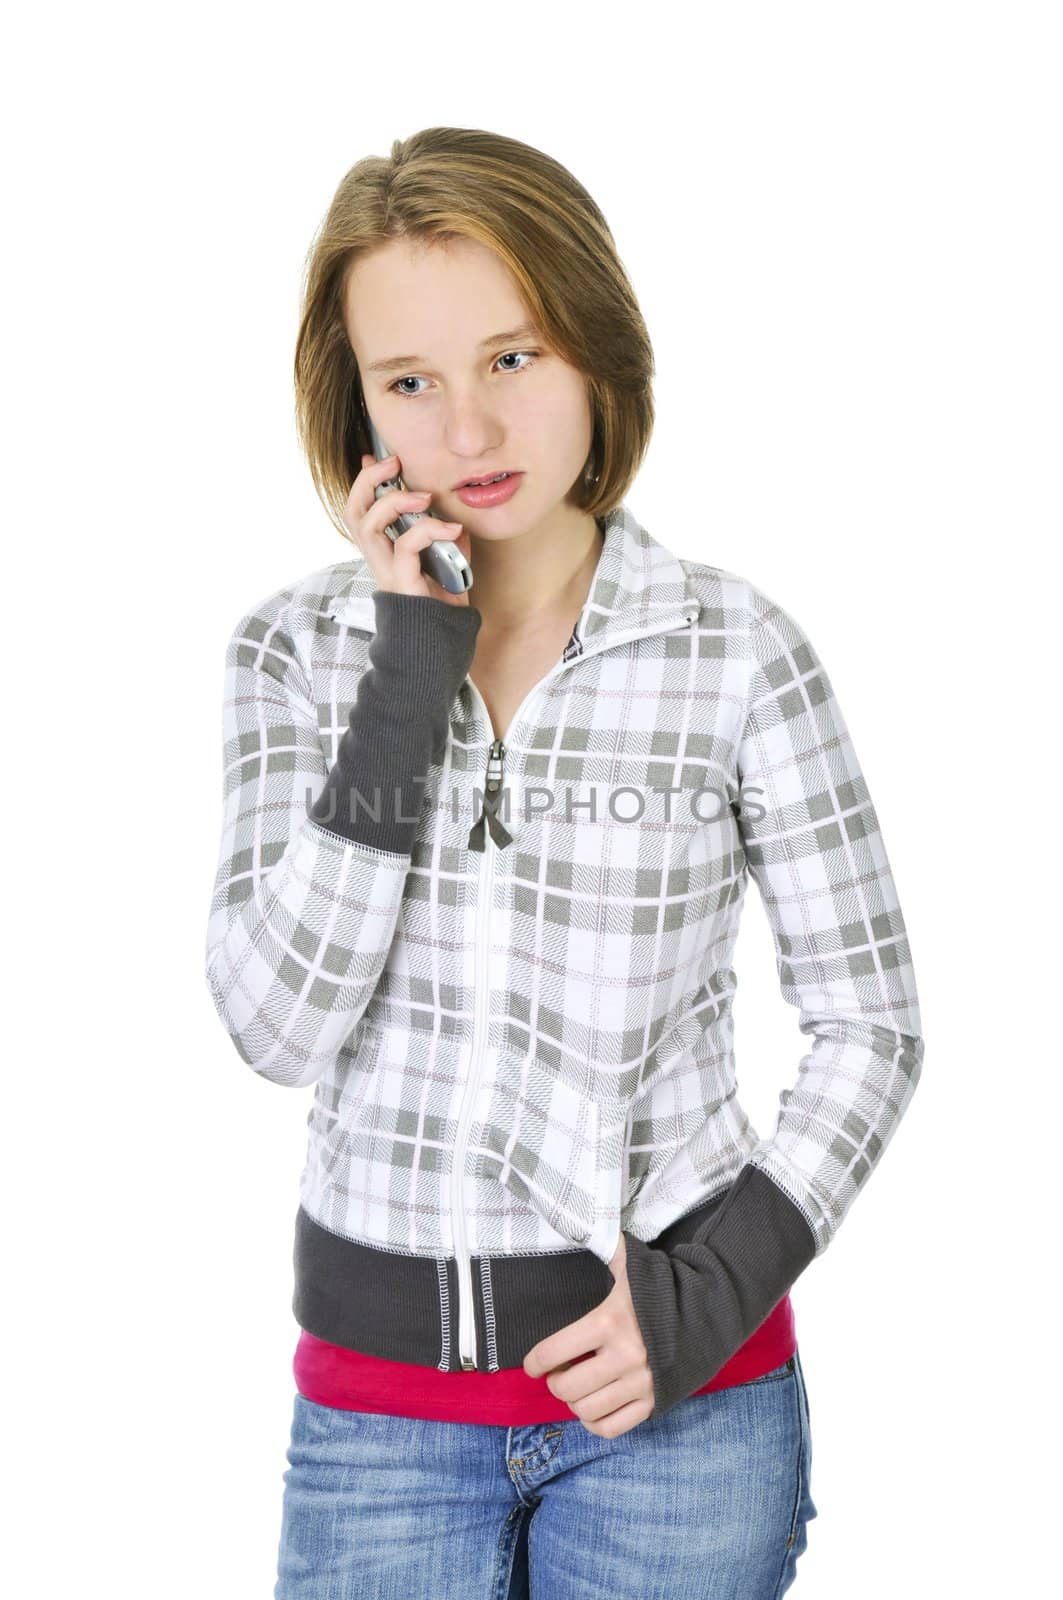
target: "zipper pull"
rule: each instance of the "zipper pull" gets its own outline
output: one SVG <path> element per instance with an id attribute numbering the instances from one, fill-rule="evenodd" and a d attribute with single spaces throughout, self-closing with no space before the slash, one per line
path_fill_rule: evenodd
<path id="1" fill-rule="evenodd" d="M 495 739 L 489 749 L 484 792 L 481 813 L 470 831 L 467 848 L 481 853 L 486 849 L 485 825 L 490 828 L 492 838 L 500 848 L 512 842 L 512 838 L 497 814 L 502 800 L 505 746 L 501 739 Z"/>

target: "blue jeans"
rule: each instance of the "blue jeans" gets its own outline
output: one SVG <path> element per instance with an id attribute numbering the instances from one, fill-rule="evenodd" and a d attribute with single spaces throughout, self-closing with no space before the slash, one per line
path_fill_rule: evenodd
<path id="1" fill-rule="evenodd" d="M 753 1381 L 689 1398 L 612 1440 L 590 1433 L 574 1414 L 570 1421 L 511 1427 L 414 1419 L 330 1408 L 297 1395 L 284 1489 L 276 1600 L 659 1600 L 775 1600 L 793 1584 L 798 1557 L 806 1547 L 806 1523 L 818 1513 L 810 1491 L 811 1440 L 807 1399 L 799 1356 Z"/>

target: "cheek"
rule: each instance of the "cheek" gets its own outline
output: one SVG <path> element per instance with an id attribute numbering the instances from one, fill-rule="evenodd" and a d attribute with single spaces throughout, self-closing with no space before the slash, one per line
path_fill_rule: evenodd
<path id="1" fill-rule="evenodd" d="M 405 468 L 409 469 L 412 477 L 415 464 L 415 453 L 422 449 L 429 450 L 435 448 L 439 429 L 438 421 L 431 417 L 429 407 L 418 404 L 416 400 L 405 402 L 400 400 L 388 411 L 386 420 L 390 425 L 390 433 L 384 433 L 385 441 L 399 454 Z"/>
<path id="2" fill-rule="evenodd" d="M 593 422 L 589 402 L 581 386 L 568 379 L 551 374 L 549 380 L 535 384 L 531 374 L 522 394 L 513 396 L 507 418 L 509 424 L 532 449 L 537 451 L 541 461 L 556 463 L 561 468 L 577 473 L 586 458 L 593 437 Z"/>

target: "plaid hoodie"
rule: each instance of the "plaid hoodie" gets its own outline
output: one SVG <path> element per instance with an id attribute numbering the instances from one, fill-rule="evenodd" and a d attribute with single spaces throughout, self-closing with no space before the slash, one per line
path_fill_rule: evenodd
<path id="1" fill-rule="evenodd" d="M 711 1380 L 831 1241 L 887 1146 L 921 1077 L 923 1043 L 909 943 L 875 812 L 828 676 L 798 622 L 739 574 L 673 556 L 621 505 L 599 523 L 605 536 L 590 591 L 563 657 L 522 701 L 501 741 L 468 672 L 480 613 L 433 599 L 381 594 L 360 557 L 324 568 L 264 599 L 239 620 L 228 645 L 224 705 L 223 831 L 207 936 L 207 976 L 215 1007 L 244 1063 L 279 1085 L 315 1085 L 295 1229 L 295 1315 L 301 1327 L 332 1344 L 451 1372 L 519 1367 L 531 1346 L 598 1305 L 614 1286 L 608 1265 L 625 1231 L 628 1279 L 654 1379 L 656 1414 Z M 780 988 L 810 1042 L 767 1136 L 754 1130 L 736 1095 L 732 954 L 750 876 L 771 922 Z M 402 823 L 372 822 L 351 821 L 380 782 L 419 772 L 421 784 L 398 781 Z M 336 815 L 356 779 L 360 805 Z"/>

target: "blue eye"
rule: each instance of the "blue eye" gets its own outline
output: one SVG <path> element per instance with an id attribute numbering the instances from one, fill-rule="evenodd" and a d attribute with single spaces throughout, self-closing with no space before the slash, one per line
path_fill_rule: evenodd
<path id="1" fill-rule="evenodd" d="M 530 369 L 539 355 L 540 351 L 525 351 L 521 352 L 507 352 L 495 359 L 499 361 L 514 357 L 523 356 L 527 358 L 527 364 L 521 367 L 511 367 L 504 370 L 514 373 L 526 372 Z M 409 398 L 415 398 L 424 391 L 412 391 L 400 389 L 399 385 L 409 381 L 420 381 L 415 375 L 409 375 L 393 381 L 387 386 L 388 392 L 393 392 Z"/>

